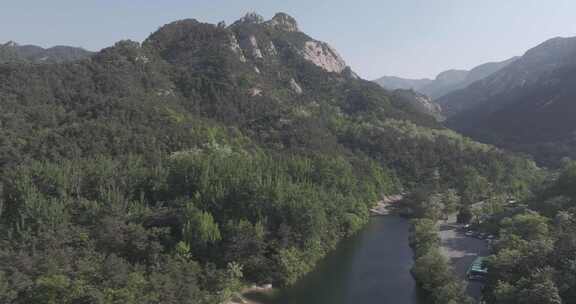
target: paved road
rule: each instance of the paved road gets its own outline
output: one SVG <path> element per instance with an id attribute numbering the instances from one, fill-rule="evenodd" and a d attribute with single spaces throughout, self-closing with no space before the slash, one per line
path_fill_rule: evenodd
<path id="1" fill-rule="evenodd" d="M 448 257 L 449 257 L 456 273 L 462 280 L 468 283 L 467 290 L 468 294 L 477 300 L 480 298 L 483 284 L 478 282 L 472 282 L 466 281 L 466 272 L 469 266 L 477 256 L 487 256 L 490 252 L 486 243 L 486 241 L 473 238 L 467 237 L 462 233 L 457 231 L 456 226 L 453 221 L 449 220 L 448 223 L 441 224 L 439 228 L 440 229 L 441 247 L 443 253 Z"/>

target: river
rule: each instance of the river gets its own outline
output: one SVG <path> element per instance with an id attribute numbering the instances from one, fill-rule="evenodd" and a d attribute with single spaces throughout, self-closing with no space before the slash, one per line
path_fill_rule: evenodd
<path id="1" fill-rule="evenodd" d="M 357 235 L 348 240 L 342 242 L 337 249 L 326 257 L 315 270 L 306 276 L 291 288 L 281 291 L 272 299 L 267 300 L 266 303 L 277 304 L 418 304 L 418 300 L 415 283 L 410 273 L 410 269 L 413 263 L 413 255 L 408 243 L 409 224 L 408 220 L 395 216 L 381 216 L 371 218 L 369 224 Z"/>

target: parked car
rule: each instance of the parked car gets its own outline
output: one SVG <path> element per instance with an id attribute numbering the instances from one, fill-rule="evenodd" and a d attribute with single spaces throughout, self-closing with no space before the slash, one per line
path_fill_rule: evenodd
<path id="1" fill-rule="evenodd" d="M 485 264 L 485 258 L 483 257 L 477 257 L 474 261 L 469 267 L 467 272 L 466 277 L 469 281 L 485 281 L 486 278 L 488 274 L 488 270 Z"/>

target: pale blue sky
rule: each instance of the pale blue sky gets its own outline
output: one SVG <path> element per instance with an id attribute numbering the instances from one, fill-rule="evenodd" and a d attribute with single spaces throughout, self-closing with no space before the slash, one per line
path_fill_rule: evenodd
<path id="1" fill-rule="evenodd" d="M 350 66 L 362 76 L 370 79 L 383 75 L 395 75 L 407 77 L 432 77 L 443 70 L 451 68 L 469 68 L 488 61 L 501 60 L 517 55 L 547 39 L 557 36 L 576 36 L 576 0 L 356 0 L 352 1 L 336 0 L 329 1 L 313 0 L 123 0 L 0 0 L 0 42 L 10 41 L 48 46 L 60 44 L 81 46 L 94 51 L 122 39 L 130 39 L 141 41 L 161 25 L 178 19 L 193 18 L 208 22 L 226 21 L 230 23 L 248 11 L 257 11 L 268 19 L 277 11 L 287 12 L 299 21 L 301 29 L 315 38 L 329 42 L 341 53 Z"/>

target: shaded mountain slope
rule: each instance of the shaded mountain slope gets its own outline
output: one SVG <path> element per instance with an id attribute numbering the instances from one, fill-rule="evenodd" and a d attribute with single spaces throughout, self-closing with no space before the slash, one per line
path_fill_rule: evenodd
<path id="1" fill-rule="evenodd" d="M 576 127 L 573 118 L 576 113 L 575 92 L 576 76 L 576 38 L 554 38 L 530 50 L 514 63 L 486 79 L 476 82 L 465 89 L 448 95 L 439 100 L 446 114 L 451 116 L 448 123 L 453 128 L 483 141 L 496 144 L 506 148 L 530 153 L 546 164 L 556 164 L 564 157 L 574 157 L 576 153 L 574 138 Z"/>

